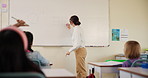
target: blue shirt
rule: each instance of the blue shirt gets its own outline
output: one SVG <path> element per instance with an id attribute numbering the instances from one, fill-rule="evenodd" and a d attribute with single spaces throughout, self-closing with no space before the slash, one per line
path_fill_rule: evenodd
<path id="1" fill-rule="evenodd" d="M 41 55 L 39 52 L 35 51 L 33 52 L 27 52 L 27 55 L 30 60 L 39 60 L 41 64 L 41 66 L 48 66 L 49 64 L 48 60 L 47 60 L 42 56 Z"/>

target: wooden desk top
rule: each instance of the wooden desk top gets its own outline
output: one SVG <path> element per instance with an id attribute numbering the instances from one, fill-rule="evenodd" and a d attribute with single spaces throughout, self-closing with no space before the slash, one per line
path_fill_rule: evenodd
<path id="1" fill-rule="evenodd" d="M 89 62 L 88 64 L 99 67 L 121 67 L 122 65 L 122 61 L 121 63 L 119 62 Z"/>
<path id="2" fill-rule="evenodd" d="M 148 69 L 146 69 L 139 67 L 123 67 L 119 68 L 120 71 L 124 71 L 127 72 L 138 75 L 145 77 L 148 77 Z"/>
<path id="3" fill-rule="evenodd" d="M 65 69 L 44 69 L 46 68 L 42 69 L 42 70 L 47 78 L 76 78 L 76 76 L 70 72 Z"/>

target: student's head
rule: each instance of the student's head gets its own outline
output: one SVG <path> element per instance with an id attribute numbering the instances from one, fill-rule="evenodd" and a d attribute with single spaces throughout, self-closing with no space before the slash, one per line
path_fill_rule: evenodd
<path id="1" fill-rule="evenodd" d="M 8 27 L 3 29 L 0 32 L 0 72 L 19 72 L 30 71 L 34 71 L 41 72 L 40 69 L 27 58 L 25 50 L 26 51 L 27 49 L 27 45 L 24 44 L 27 44 L 27 39 L 25 34 L 23 34 L 25 33 L 21 31 L 14 27 Z"/>
<path id="2" fill-rule="evenodd" d="M 21 52 L 23 51 L 23 52 L 27 51 L 27 44 L 28 46 L 27 42 L 27 38 L 25 34 L 23 34 L 25 33 L 21 31 L 15 27 L 9 27 L 5 28 L 0 31 L 0 53 L 4 53 L 3 52 L 6 51 L 5 53 L 10 52 L 10 55 L 12 52 L 12 54 L 16 54 L 17 51 L 17 54 L 24 54 L 22 55 L 26 54 Z M 13 53 L 14 51 L 16 53 Z"/>
<path id="3" fill-rule="evenodd" d="M 32 33 L 28 31 L 24 31 L 27 37 L 28 41 L 28 51 L 29 49 L 32 53 L 33 51 L 31 48 L 31 47 L 33 43 L 33 34 Z"/>
<path id="4" fill-rule="evenodd" d="M 70 24 L 73 25 L 73 24 L 76 25 L 80 25 L 81 24 L 78 17 L 76 15 L 72 15 L 74 16 L 71 16 L 70 20 Z"/>
<path id="5" fill-rule="evenodd" d="M 25 61 L 26 57 L 27 58 L 25 53 L 26 49 L 25 45 L 23 44 L 27 44 L 27 39 L 24 33 L 16 28 L 14 27 L 7 27 L 9 28 L 2 29 L 0 32 L 0 71 L 7 71 L 18 70 L 22 68 L 22 64 L 24 64 L 20 61 Z M 11 66 L 11 67 L 9 66 L 10 64 Z"/>
<path id="6" fill-rule="evenodd" d="M 140 57 L 140 52 L 141 48 L 139 43 L 136 41 L 127 41 L 124 46 L 124 51 L 126 58 L 131 59 L 135 59 Z"/>

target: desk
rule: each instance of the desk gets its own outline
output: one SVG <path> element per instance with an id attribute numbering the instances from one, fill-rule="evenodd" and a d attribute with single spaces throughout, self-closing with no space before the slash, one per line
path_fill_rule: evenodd
<path id="1" fill-rule="evenodd" d="M 99 73 L 99 78 L 102 78 L 102 73 L 118 73 L 118 67 L 121 67 L 122 62 L 121 64 L 117 63 L 109 62 L 89 62 L 88 64 L 89 68 L 88 66 L 89 70 L 92 70 L 93 67 L 95 71 Z"/>
<path id="2" fill-rule="evenodd" d="M 120 78 L 148 78 L 148 69 L 146 69 L 139 67 L 129 67 L 131 68 L 127 67 L 121 67 L 120 69 L 119 67 L 120 73 Z"/>
<path id="3" fill-rule="evenodd" d="M 65 69 L 50 69 L 46 68 L 48 69 L 44 68 L 42 70 L 47 78 L 76 78 L 76 76 L 73 76 L 75 75 L 71 73 Z"/>
<path id="4" fill-rule="evenodd" d="M 39 68 L 44 69 L 51 69 L 51 66 L 42 66 Z"/>

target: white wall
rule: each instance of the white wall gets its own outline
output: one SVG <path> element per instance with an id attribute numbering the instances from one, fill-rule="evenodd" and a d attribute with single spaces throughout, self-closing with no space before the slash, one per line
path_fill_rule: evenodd
<path id="1" fill-rule="evenodd" d="M 0 25 L 3 25 L 1 26 L 0 27 L 0 28 L 4 25 L 8 25 L 8 13 L 9 12 L 4 13 L 0 12 Z M 2 8 L 2 4 L 7 4 L 8 5 L 8 0 L 0 0 L 0 10 Z M 7 6 L 7 12 L 8 10 L 8 8 L 9 6 Z"/>
<path id="2" fill-rule="evenodd" d="M 111 41 L 111 29 L 117 29 L 115 28 L 123 29 L 127 29 L 128 31 L 129 36 L 129 40 L 137 40 L 141 45 L 142 49 L 148 48 L 148 34 L 147 36 L 148 30 L 147 31 L 148 27 L 148 0 L 110 0 L 110 47 L 87 47 L 87 55 L 86 62 L 93 61 L 104 61 L 108 59 L 114 59 L 114 55 L 121 53 L 123 53 L 123 46 L 125 42 L 121 41 L 114 42 L 116 41 Z M 75 60 L 74 53 L 71 53 L 71 55 L 67 57 L 65 56 L 65 52 L 71 47 L 33 47 L 34 49 L 40 51 L 41 54 L 53 63 L 53 68 L 65 68 L 74 73 L 75 73 Z M 106 78 L 113 78 L 114 76 L 110 77 L 110 75 L 102 75 Z M 4 17 L 3 15 L 3 20 L 7 20 L 7 16 L 6 13 Z M 7 21 L 3 21 L 3 25 L 7 25 Z M 2 1 L 7 1 L 5 0 L 4 0 Z"/>

